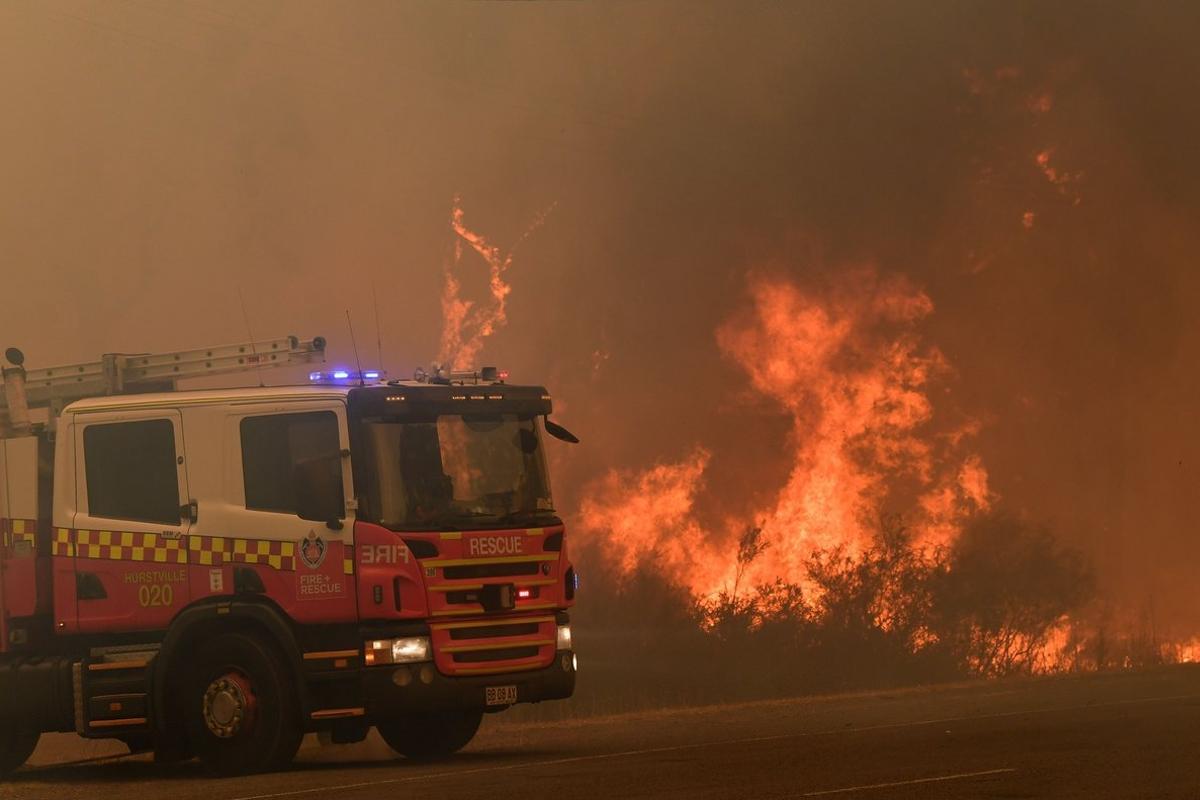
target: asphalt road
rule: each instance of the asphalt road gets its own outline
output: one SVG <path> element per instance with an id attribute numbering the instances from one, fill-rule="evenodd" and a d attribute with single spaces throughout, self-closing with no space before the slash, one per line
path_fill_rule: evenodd
<path id="1" fill-rule="evenodd" d="M 647 713 L 556 723 L 509 724 L 502 715 L 488 719 L 476 741 L 458 757 L 432 766 L 396 760 L 375 737 L 358 746 L 304 748 L 293 771 L 235 779 L 209 779 L 195 763 L 160 768 L 145 756 L 108 758 L 86 763 L 53 764 L 53 760 L 99 754 L 65 738 L 47 737 L 29 766 L 0 787 L 0 798 L 79 798 L 245 800 L 275 798 L 362 800 L 385 797 L 546 798 L 801 798 L 1200 798 L 1200 666 L 1184 666 L 1150 672 L 951 686 Z"/>

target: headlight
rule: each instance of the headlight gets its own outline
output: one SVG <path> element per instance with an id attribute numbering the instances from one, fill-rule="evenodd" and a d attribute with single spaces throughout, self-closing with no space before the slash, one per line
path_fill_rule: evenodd
<path id="1" fill-rule="evenodd" d="M 390 640 L 375 640 L 366 642 L 364 648 L 364 661 L 367 666 L 383 664 L 399 664 L 421 662 L 430 660 L 430 641 L 428 637 L 406 637 Z"/>
<path id="2" fill-rule="evenodd" d="M 569 625 L 559 625 L 557 628 L 557 637 L 556 650 L 572 650 L 572 640 L 571 629 Z"/>

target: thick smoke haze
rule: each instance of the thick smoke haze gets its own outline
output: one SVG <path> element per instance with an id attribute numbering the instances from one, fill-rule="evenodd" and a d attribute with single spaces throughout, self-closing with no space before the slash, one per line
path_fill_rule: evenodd
<path id="1" fill-rule="evenodd" d="M 1200 631 L 1200 549 L 1194 501 L 1200 480 L 1200 330 L 1197 325 L 1200 188 L 1200 58 L 1196 4 L 1027 3 L 326 3 L 121 0 L 0 4 L 0 240 L 5 248 L 1 345 L 23 347 L 31 367 L 91 359 L 106 351 L 163 350 L 245 339 L 240 292 L 255 336 L 325 334 L 337 361 L 352 362 L 344 310 L 352 311 L 363 361 L 376 361 L 373 294 L 378 294 L 384 366 L 399 376 L 436 358 L 442 329 L 443 268 L 452 251 L 451 206 L 457 195 L 469 227 L 508 248 L 551 208 L 508 269 L 508 323 L 485 343 L 482 358 L 554 390 L 560 419 L 586 443 L 556 456 L 556 496 L 568 516 L 608 468 L 642 470 L 711 450 L 701 515 L 751 519 L 788 478 L 788 414 L 747 395 L 747 369 L 719 348 L 717 330 L 749 309 L 754 275 L 818 291 L 864 269 L 907 282 L 931 301 L 918 332 L 950 365 L 937 382 L 936 424 L 978 420 L 973 447 L 987 467 L 990 488 L 1007 507 L 1046 524 L 1091 557 L 1110 603 L 1188 636 Z M 464 292 L 486 296 L 487 266 L 463 259 Z"/>

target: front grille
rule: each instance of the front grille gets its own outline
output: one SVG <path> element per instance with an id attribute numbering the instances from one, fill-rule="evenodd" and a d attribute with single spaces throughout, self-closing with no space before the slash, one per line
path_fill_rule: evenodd
<path id="1" fill-rule="evenodd" d="M 454 663 L 475 663 L 521 659 L 534 657 L 538 655 L 539 648 L 535 646 L 528 646 L 524 647 L 517 647 L 457 653 L 453 654 Z"/>
<path id="2" fill-rule="evenodd" d="M 468 640 L 497 637 L 536 635 L 539 630 L 539 623 L 529 623 L 502 625 L 494 625 L 453 629 L 449 630 L 450 640 Z"/>
<path id="3" fill-rule="evenodd" d="M 530 575 L 538 574 L 538 562 L 523 562 L 521 563 L 488 563 L 476 565 L 452 566 L 445 567 L 443 571 L 444 577 L 449 580 Z"/>

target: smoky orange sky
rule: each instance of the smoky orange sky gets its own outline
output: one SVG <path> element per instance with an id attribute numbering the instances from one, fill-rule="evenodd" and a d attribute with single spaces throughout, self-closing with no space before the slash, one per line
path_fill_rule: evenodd
<path id="1" fill-rule="evenodd" d="M 559 506 L 569 509 L 607 468 L 642 469 L 686 458 L 699 444 L 712 451 L 705 513 L 747 516 L 787 479 L 787 414 L 746 394 L 747 370 L 719 348 L 717 331 L 749 307 L 753 274 L 818 288 L 864 268 L 908 282 L 933 304 L 916 329 L 949 367 L 935 385 L 938 414 L 979 420 L 974 445 L 1003 504 L 1048 525 L 1092 556 L 1111 601 L 1192 634 L 1200 629 L 1200 541 L 1195 520 L 1200 471 L 1200 328 L 1197 323 L 1200 186 L 1200 51 L 1193 45 L 1200 9 L 1188 2 L 1119 6 L 1109 3 L 354 3 L 115 0 L 0 4 L 0 237 L 4 250 L 0 344 L 22 346 L 32 367 L 96 358 L 100 352 L 172 349 L 245 339 L 240 292 L 255 336 L 325 334 L 337 361 L 352 362 L 344 310 L 352 311 L 363 361 L 376 361 L 373 290 L 379 298 L 384 364 L 396 376 L 433 361 L 439 346 L 443 269 L 452 244 L 451 204 L 458 195 L 468 224 L 505 248 L 550 208 L 509 269 L 508 324 L 485 343 L 483 358 L 554 390 L 561 420 L 586 442 L 556 458 Z M 486 292 L 486 269 L 464 269 L 464 292 Z"/>

